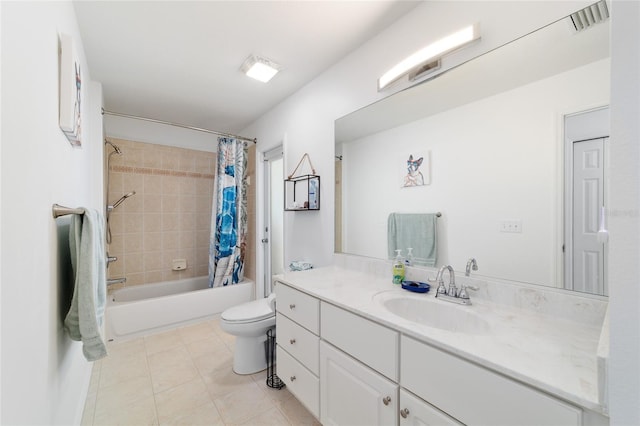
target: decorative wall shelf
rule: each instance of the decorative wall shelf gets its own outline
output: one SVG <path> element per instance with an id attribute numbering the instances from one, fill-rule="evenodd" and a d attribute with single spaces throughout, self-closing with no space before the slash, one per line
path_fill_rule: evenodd
<path id="1" fill-rule="evenodd" d="M 305 153 L 292 173 L 284 181 L 284 211 L 312 211 L 320 209 L 320 176 L 316 174 L 315 170 L 307 153 Z M 312 172 L 312 174 L 294 176 L 296 172 L 306 157 Z"/>
<path id="2" fill-rule="evenodd" d="M 302 175 L 285 179 L 284 184 L 285 198 L 284 196 L 285 203 L 284 207 L 285 211 L 297 211 L 320 210 L 320 176 L 316 175 Z"/>

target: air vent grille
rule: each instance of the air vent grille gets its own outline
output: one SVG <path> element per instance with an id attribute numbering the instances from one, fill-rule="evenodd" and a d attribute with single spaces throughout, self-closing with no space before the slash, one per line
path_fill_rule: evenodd
<path id="1" fill-rule="evenodd" d="M 577 32 L 585 30 L 593 26 L 594 25 L 604 21 L 609 18 L 609 11 L 605 0 L 602 0 L 593 4 L 570 15 L 574 27 Z"/>

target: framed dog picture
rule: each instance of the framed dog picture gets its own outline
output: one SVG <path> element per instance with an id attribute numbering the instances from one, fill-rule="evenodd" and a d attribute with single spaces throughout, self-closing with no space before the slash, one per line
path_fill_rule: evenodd
<path id="1" fill-rule="evenodd" d="M 60 40 L 59 99 L 59 126 L 71 144 L 78 147 L 81 146 L 81 140 L 82 118 L 81 109 L 83 97 L 82 82 L 81 65 L 76 52 L 72 37 L 66 34 L 60 34 Z"/>
<path id="2" fill-rule="evenodd" d="M 407 152 L 399 161 L 401 165 L 401 187 L 404 188 L 424 186 L 430 184 L 430 151 L 424 152 Z"/>

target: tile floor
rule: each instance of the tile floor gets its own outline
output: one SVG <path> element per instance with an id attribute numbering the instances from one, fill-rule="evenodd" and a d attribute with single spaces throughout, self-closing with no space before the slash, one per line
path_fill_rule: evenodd
<path id="1" fill-rule="evenodd" d="M 108 344 L 109 356 L 95 363 L 82 421 L 83 426 L 101 425 L 319 425 L 318 421 L 285 389 L 277 390 L 266 387 L 266 371 L 248 376 L 235 375 L 232 371 L 232 362 L 234 337 L 223 332 L 219 327 L 218 320 L 214 319 L 121 343 Z"/>

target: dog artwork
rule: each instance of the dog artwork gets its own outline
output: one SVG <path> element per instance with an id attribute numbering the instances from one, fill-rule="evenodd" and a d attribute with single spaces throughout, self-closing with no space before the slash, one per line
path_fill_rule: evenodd
<path id="1" fill-rule="evenodd" d="M 423 162 L 423 157 L 421 157 L 416 160 L 413 159 L 412 153 L 407 161 L 407 172 L 404 178 L 403 187 L 410 187 L 421 186 L 425 185 L 424 177 L 420 169 Z"/>

